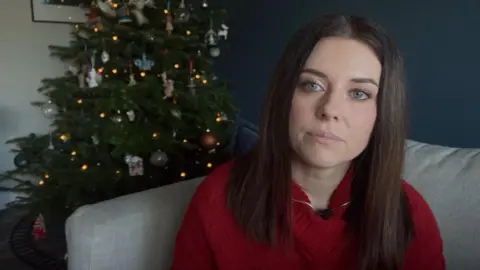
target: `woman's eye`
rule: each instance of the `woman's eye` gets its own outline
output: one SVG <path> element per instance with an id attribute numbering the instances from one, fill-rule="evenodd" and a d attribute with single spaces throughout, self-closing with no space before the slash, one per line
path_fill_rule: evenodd
<path id="1" fill-rule="evenodd" d="M 370 98 L 370 94 L 362 90 L 358 90 L 352 90 L 350 93 L 351 97 L 358 100 L 364 100 Z"/>
<path id="2" fill-rule="evenodd" d="M 303 85 L 304 88 L 310 91 L 315 91 L 313 92 L 322 91 L 323 89 L 323 88 L 320 84 L 313 82 L 304 82 Z"/>

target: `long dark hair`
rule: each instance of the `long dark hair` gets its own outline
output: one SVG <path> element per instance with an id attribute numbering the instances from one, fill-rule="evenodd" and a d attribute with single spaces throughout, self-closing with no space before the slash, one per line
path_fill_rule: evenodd
<path id="1" fill-rule="evenodd" d="M 407 198 L 402 187 L 401 173 L 403 168 L 405 133 L 404 85 L 404 73 L 402 59 L 395 45 L 378 25 L 364 18 L 353 16 L 329 15 L 308 24 L 297 31 L 287 46 L 275 69 L 266 97 L 259 127 L 259 141 L 251 151 L 236 159 L 227 188 L 227 203 L 237 221 L 244 229 L 249 237 L 276 247 L 280 239 L 291 239 L 291 185 L 292 177 L 291 166 L 292 154 L 289 137 L 289 117 L 293 95 L 301 70 L 314 47 L 320 39 L 333 36 L 351 38 L 367 44 L 376 54 L 382 65 L 382 69 L 379 95 L 377 99 L 377 119 L 369 142 L 365 150 L 355 159 L 355 175 L 352 181 L 352 202 L 347 209 L 344 217 L 358 247 L 358 268 L 364 270 L 381 269 L 396 270 L 401 269 L 407 247 L 413 235 L 413 223 Z"/>

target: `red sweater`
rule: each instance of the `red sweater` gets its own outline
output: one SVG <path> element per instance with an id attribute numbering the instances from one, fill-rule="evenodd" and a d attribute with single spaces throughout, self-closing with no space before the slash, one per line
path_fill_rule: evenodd
<path id="1" fill-rule="evenodd" d="M 256 242 L 248 237 L 239 226 L 226 204 L 226 186 L 232 166 L 231 162 L 213 171 L 198 188 L 185 215 L 183 223 L 177 237 L 172 270 L 279 270 L 305 269 L 312 270 L 338 270 L 355 269 L 355 252 L 348 248 L 351 241 L 344 232 L 346 224 L 341 218 L 346 208 L 335 211 L 333 216 L 325 220 L 315 214 L 309 206 L 293 202 L 292 208 L 293 214 L 293 231 L 295 242 L 294 249 L 286 254 L 284 249 L 274 249 L 265 244 Z M 415 228 L 416 236 L 408 248 L 404 264 L 404 270 L 445 270 L 442 240 L 435 219 L 428 205 L 419 193 L 410 185 L 404 182 L 404 187 L 410 201 Z M 331 208 L 350 200 L 350 184 L 351 176 L 348 172 L 335 191 L 330 200 Z M 308 197 L 293 180 L 292 197 L 299 200 L 308 201 Z"/>

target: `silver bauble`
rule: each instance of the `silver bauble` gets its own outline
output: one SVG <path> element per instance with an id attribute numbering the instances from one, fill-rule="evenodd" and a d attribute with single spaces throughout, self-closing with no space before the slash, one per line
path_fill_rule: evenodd
<path id="1" fill-rule="evenodd" d="M 41 107 L 43 115 L 47 118 L 50 119 L 54 118 L 58 111 L 56 105 L 50 102 L 46 103 Z"/>
<path id="2" fill-rule="evenodd" d="M 160 167 L 162 167 L 166 165 L 169 159 L 166 153 L 160 150 L 158 150 L 152 154 L 150 158 L 150 163 L 155 166 Z"/>

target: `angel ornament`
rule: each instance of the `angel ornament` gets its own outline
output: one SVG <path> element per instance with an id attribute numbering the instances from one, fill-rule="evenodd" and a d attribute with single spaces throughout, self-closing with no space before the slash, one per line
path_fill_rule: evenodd
<path id="1" fill-rule="evenodd" d="M 163 83 L 164 89 L 164 93 L 165 95 L 163 99 L 165 99 L 173 97 L 174 87 L 174 82 L 172 79 L 168 79 L 167 76 L 166 72 L 163 72 L 161 75 Z"/>

